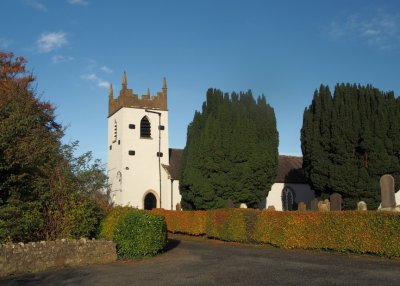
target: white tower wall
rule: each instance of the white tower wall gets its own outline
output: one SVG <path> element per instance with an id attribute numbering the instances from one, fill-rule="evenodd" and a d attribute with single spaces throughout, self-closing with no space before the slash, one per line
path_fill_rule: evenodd
<path id="1" fill-rule="evenodd" d="M 132 90 L 127 88 L 125 73 L 119 98 L 114 99 L 112 95 L 112 87 L 110 87 L 110 93 L 108 127 L 108 174 L 112 200 L 117 205 L 126 205 L 143 209 L 145 196 L 150 192 L 156 197 L 158 207 L 171 209 L 171 199 L 173 200 L 173 210 L 181 198 L 176 179 L 172 185 L 168 172 L 163 166 L 169 165 L 168 118 L 168 113 L 166 106 L 167 89 L 165 79 L 162 93 L 158 92 L 156 97 L 150 97 L 149 93 L 141 98 L 134 95 Z M 151 137 L 141 137 L 141 119 L 147 117 L 150 123 Z M 157 156 L 158 151 L 162 153 L 162 157 Z M 171 186 L 174 190 L 171 197 Z M 115 124 L 117 129 L 115 136 Z"/>

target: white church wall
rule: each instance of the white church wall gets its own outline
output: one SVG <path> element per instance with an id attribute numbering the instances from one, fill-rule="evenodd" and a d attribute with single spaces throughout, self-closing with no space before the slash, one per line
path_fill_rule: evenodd
<path id="1" fill-rule="evenodd" d="M 288 187 L 295 192 L 295 202 L 297 203 L 301 202 L 305 202 L 307 206 L 307 210 L 311 208 L 311 201 L 315 196 L 314 192 L 308 184 L 303 184 L 281 183 L 274 183 L 271 188 L 270 192 L 268 194 L 266 201 L 266 207 L 270 206 L 274 206 L 276 210 L 281 211 L 283 210 L 282 203 L 282 192 L 285 187 Z"/>
<path id="2" fill-rule="evenodd" d="M 179 190 L 179 180 L 174 180 L 173 183 L 172 188 L 172 192 L 169 193 L 172 194 L 173 201 L 172 202 L 172 209 L 175 210 L 176 210 L 176 205 L 181 202 L 181 196 Z"/>
<path id="3" fill-rule="evenodd" d="M 176 204 L 181 202 L 181 196 L 179 192 L 179 181 L 177 180 L 171 180 L 169 176 L 165 170 L 165 174 L 166 176 L 165 178 L 166 186 L 163 191 L 163 208 L 167 210 L 176 210 Z"/>

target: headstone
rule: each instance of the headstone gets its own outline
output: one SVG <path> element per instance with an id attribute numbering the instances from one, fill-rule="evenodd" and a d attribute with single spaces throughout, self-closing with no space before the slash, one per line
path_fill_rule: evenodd
<path id="1" fill-rule="evenodd" d="M 328 199 L 327 199 L 323 201 L 319 201 L 318 204 L 318 210 L 321 211 L 330 211 L 330 204 Z"/>
<path id="2" fill-rule="evenodd" d="M 305 203 L 303 202 L 299 202 L 298 206 L 298 210 L 301 211 L 306 211 L 307 208 Z"/>
<path id="3" fill-rule="evenodd" d="M 330 195 L 330 210 L 333 211 L 341 211 L 342 209 L 342 196 L 338 193 L 334 193 Z"/>
<path id="4" fill-rule="evenodd" d="M 396 206 L 395 194 L 394 185 L 394 178 L 390 175 L 384 175 L 380 178 L 381 196 L 381 207 L 382 209 L 391 208 L 395 208 Z"/>
<path id="5" fill-rule="evenodd" d="M 357 204 L 357 210 L 362 211 L 367 211 L 367 204 L 363 201 L 359 201 Z"/>
<path id="6" fill-rule="evenodd" d="M 229 198 L 228 200 L 227 198 L 226 205 L 225 207 L 228 208 L 234 208 L 234 206 L 233 201 Z"/>
<path id="7" fill-rule="evenodd" d="M 318 198 L 314 198 L 313 200 L 312 198 L 311 205 L 311 210 L 314 211 L 318 211 L 318 205 L 319 201 Z"/>
<path id="8" fill-rule="evenodd" d="M 245 203 L 241 203 L 240 206 L 240 208 L 247 208 L 247 205 Z"/>
<path id="9" fill-rule="evenodd" d="M 268 205 L 267 211 L 275 211 L 276 210 L 274 206 L 275 205 L 270 205 L 269 207 Z"/>
<path id="10" fill-rule="evenodd" d="M 258 205 L 258 208 L 261 210 L 265 209 L 267 205 L 267 199 L 265 198 L 263 198 Z"/>
<path id="11" fill-rule="evenodd" d="M 181 207 L 180 203 L 177 203 L 176 205 L 176 209 L 177 211 L 181 211 Z"/>

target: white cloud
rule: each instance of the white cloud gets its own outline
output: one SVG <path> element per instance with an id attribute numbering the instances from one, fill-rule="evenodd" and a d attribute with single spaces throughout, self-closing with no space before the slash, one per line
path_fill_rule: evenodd
<path id="1" fill-rule="evenodd" d="M 96 75 L 97 74 L 92 73 L 90 74 L 86 74 L 81 76 L 82 79 L 85 80 L 93 82 L 99 87 L 104 88 L 109 88 L 110 83 Z"/>
<path id="2" fill-rule="evenodd" d="M 85 6 L 89 4 L 89 2 L 84 0 L 67 0 L 68 3 L 72 5 L 81 5 Z"/>
<path id="3" fill-rule="evenodd" d="M 330 37 L 335 40 L 358 41 L 383 50 L 392 50 L 400 47 L 400 13 L 393 13 L 378 11 L 380 12 L 374 12 L 372 15 L 366 11 L 362 13 L 349 15 L 346 16 L 331 22 L 328 31 Z"/>
<path id="4" fill-rule="evenodd" d="M 4 38 L 0 38 L 0 48 L 5 49 L 9 47 L 12 43 L 13 41 L 9 39 Z"/>
<path id="5" fill-rule="evenodd" d="M 25 3 L 30 6 L 39 11 L 46 12 L 47 12 L 47 10 L 46 6 L 39 1 L 37 0 L 25 0 Z"/>
<path id="6" fill-rule="evenodd" d="M 56 55 L 52 57 L 52 62 L 56 64 L 65 62 L 69 62 L 75 60 L 75 58 L 71 56 Z"/>
<path id="7" fill-rule="evenodd" d="M 54 32 L 50 33 L 42 33 L 37 42 L 38 50 L 41 53 L 47 53 L 64 46 L 68 43 L 66 36 L 66 34 L 62 32 Z"/>
<path id="8" fill-rule="evenodd" d="M 102 66 L 101 68 L 100 66 L 100 70 L 101 70 L 106 73 L 113 73 L 113 70 L 110 68 L 106 66 Z"/>

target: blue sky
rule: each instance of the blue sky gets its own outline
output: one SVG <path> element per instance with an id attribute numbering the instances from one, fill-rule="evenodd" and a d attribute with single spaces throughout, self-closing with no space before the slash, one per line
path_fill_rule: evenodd
<path id="1" fill-rule="evenodd" d="M 393 90 L 397 96 L 400 91 L 400 1 L 313 1 L 309 0 L 297 1 L 216 1 L 183 1 L 29 0 L 3 0 L 0 22 L 0 50 L 11 51 L 28 59 L 28 68 L 37 76 L 36 89 L 41 98 L 52 102 L 57 108 L 57 120 L 67 126 L 65 142 L 80 140 L 80 152 L 91 150 L 96 158 L 107 160 L 108 83 L 113 83 L 115 95 L 119 92 L 123 71 L 126 70 L 129 87 L 139 94 L 145 94 L 150 87 L 152 95 L 161 90 L 163 76 L 168 79 L 169 137 L 170 147 L 183 148 L 186 142 L 186 130 L 196 110 L 200 110 L 206 91 L 210 87 L 219 88 L 226 92 L 252 90 L 255 96 L 264 94 L 275 111 L 280 139 L 279 154 L 301 155 L 300 132 L 304 108 L 310 104 L 314 90 L 322 83 L 330 85 L 332 91 L 337 82 L 371 84 L 384 91 Z"/>

